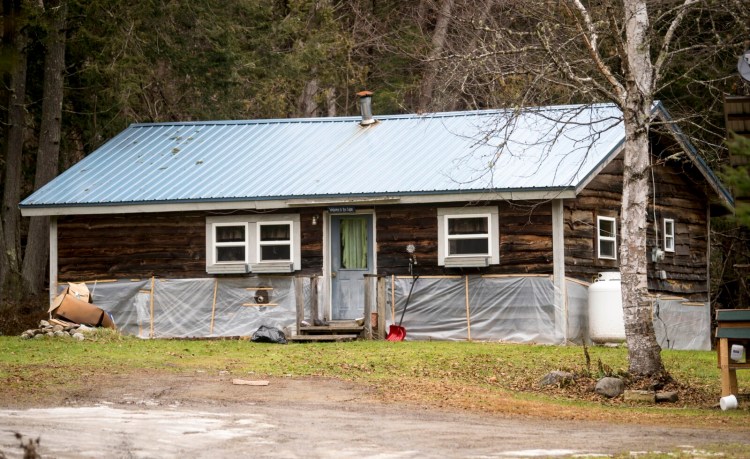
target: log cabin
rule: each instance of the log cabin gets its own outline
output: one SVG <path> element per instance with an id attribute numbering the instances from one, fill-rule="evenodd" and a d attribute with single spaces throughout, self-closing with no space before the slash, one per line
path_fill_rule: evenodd
<path id="1" fill-rule="evenodd" d="M 587 286 L 602 272 L 617 271 L 622 183 L 624 130 L 619 109 L 611 104 L 552 106 L 522 110 L 490 110 L 372 117 L 370 93 L 361 93 L 361 117 L 133 124 L 25 200 L 20 205 L 23 216 L 50 216 L 50 296 L 67 280 L 99 285 L 98 304 L 114 312 L 117 323 L 142 336 L 202 336 L 247 335 L 260 324 L 308 326 L 311 321 L 335 322 L 362 318 L 370 297 L 377 296 L 381 334 L 386 322 L 405 324 L 411 339 L 477 339 L 559 343 L 587 339 Z M 694 305 L 671 326 L 673 343 L 678 335 L 700 336 L 699 341 L 681 345 L 686 348 L 705 348 L 708 340 L 710 217 L 732 211 L 732 196 L 676 126 L 660 102 L 653 111 L 663 129 L 651 129 L 651 186 L 647 230 L 649 249 L 648 282 L 658 312 L 658 299 Z M 117 285 L 137 282 L 119 293 L 104 283 L 115 280 Z M 684 330 L 681 317 L 697 317 L 697 325 Z"/>

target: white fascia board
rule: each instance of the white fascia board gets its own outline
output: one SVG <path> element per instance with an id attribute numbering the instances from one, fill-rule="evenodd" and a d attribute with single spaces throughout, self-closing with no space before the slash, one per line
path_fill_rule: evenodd
<path id="1" fill-rule="evenodd" d="M 144 203 L 118 205 L 27 207 L 20 208 L 23 217 L 46 216 L 123 214 L 229 210 L 263 210 L 306 207 L 322 207 L 330 205 L 377 205 L 400 204 L 422 204 L 456 202 L 469 202 L 503 200 L 542 200 L 575 198 L 576 192 L 571 188 L 561 190 L 535 190 L 432 194 L 361 198 L 353 197 L 345 197 L 326 199 L 290 199 L 243 201 L 205 202 L 184 202 L 148 204 Z"/>

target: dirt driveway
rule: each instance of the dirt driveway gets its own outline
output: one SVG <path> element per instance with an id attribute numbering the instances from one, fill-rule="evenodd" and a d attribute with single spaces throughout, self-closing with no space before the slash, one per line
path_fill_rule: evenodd
<path id="1" fill-rule="evenodd" d="M 462 457 L 471 458 L 545 457 L 567 457 L 641 451 L 694 450 L 717 444 L 750 444 L 750 431 L 711 431 L 635 425 L 616 425 L 587 421 L 565 421 L 480 414 L 387 403 L 378 400 L 365 388 L 344 382 L 324 379 L 272 379 L 266 387 L 232 385 L 232 375 L 182 375 L 145 374 L 138 378 L 118 377 L 92 382 L 91 387 L 60 394 L 57 400 L 45 400 L 47 407 L 33 401 L 1 399 L 6 407 L 0 410 L 0 451 L 11 457 L 22 457 L 13 433 L 40 439 L 40 451 L 44 457 L 114 457 L 118 458 L 211 457 L 326 458 L 330 457 L 385 458 Z"/>

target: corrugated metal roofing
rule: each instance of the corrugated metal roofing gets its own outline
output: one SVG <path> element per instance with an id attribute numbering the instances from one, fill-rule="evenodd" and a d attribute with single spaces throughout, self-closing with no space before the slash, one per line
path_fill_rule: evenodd
<path id="1" fill-rule="evenodd" d="M 622 145 L 624 133 L 620 110 L 611 104 L 588 106 L 557 106 L 524 111 L 516 117 L 513 112 L 500 110 L 375 117 L 379 122 L 366 128 L 359 125 L 360 117 L 139 124 L 132 125 L 22 202 L 23 208 L 114 205 L 174 202 L 233 201 L 339 196 L 370 196 L 447 193 L 487 190 L 569 189 L 577 186 Z"/>

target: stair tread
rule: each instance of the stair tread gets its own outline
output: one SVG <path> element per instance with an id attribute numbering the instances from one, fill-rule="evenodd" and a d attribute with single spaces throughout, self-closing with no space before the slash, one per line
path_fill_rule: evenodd
<path id="1" fill-rule="evenodd" d="M 357 334 L 330 334 L 326 335 L 322 334 L 314 334 L 312 335 L 294 335 L 288 340 L 293 341 L 349 341 L 356 340 L 359 335 Z"/>

